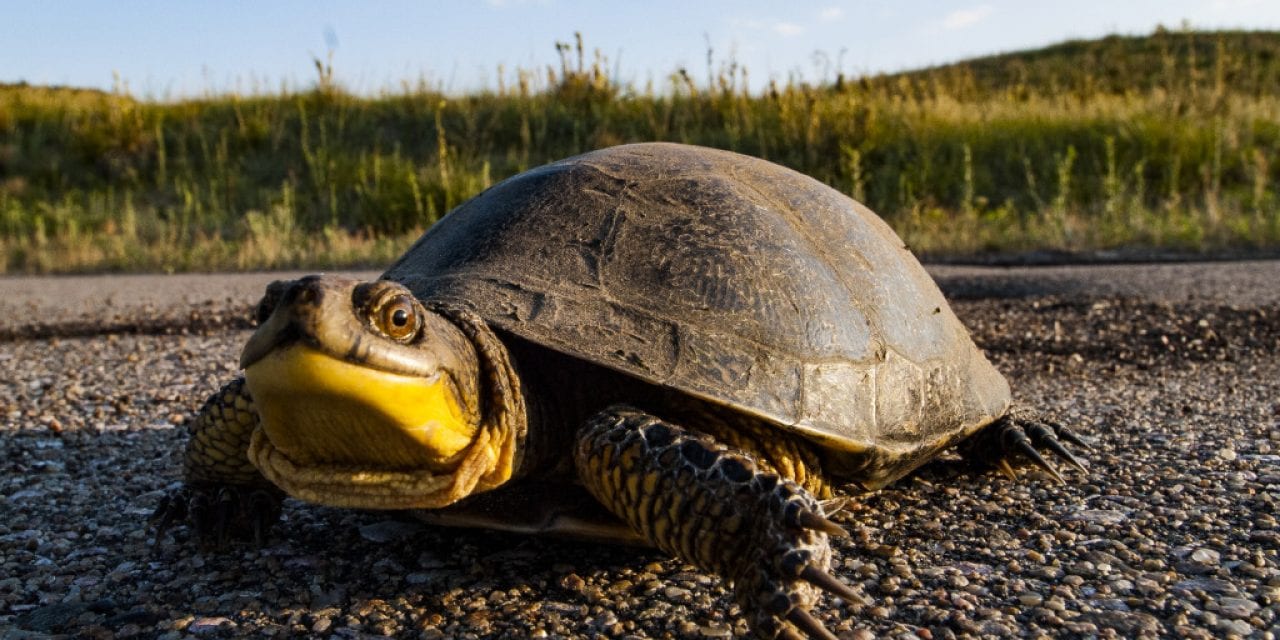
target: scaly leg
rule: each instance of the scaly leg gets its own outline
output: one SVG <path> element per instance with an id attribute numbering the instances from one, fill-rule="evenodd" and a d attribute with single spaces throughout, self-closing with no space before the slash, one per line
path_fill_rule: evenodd
<path id="1" fill-rule="evenodd" d="M 203 545 L 220 544 L 230 537 L 253 537 L 259 544 L 263 543 L 270 528 L 280 517 L 283 493 L 268 482 L 249 461 L 246 454 L 257 417 L 243 378 L 236 378 L 208 398 L 196 416 L 184 454 L 184 486 L 162 498 L 151 518 L 158 545 L 169 525 L 187 521 Z"/>
<path id="2" fill-rule="evenodd" d="M 630 407 L 615 406 L 591 418 L 578 436 L 575 459 L 580 480 L 598 500 L 659 548 L 731 581 L 738 601 L 757 635 L 768 638 L 835 638 L 809 611 L 823 589 L 852 602 L 863 602 L 862 596 L 827 572 L 830 561 L 829 535 L 844 536 L 844 529 L 826 518 L 818 501 L 798 483 L 763 470 L 777 465 L 757 461 L 753 453 Z"/>

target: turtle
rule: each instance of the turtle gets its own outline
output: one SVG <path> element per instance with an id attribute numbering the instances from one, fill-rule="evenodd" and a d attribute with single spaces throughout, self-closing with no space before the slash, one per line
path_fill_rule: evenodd
<path id="1" fill-rule="evenodd" d="M 812 612 L 822 591 L 858 603 L 863 594 L 831 574 L 831 537 L 847 535 L 832 517 L 840 501 L 887 485 L 954 446 L 971 459 L 1013 473 L 1010 461 L 1036 464 L 1063 479 L 1038 450 L 1048 450 L 1083 471 L 1086 466 L 1063 443 L 1088 447 L 1074 432 L 1013 399 L 1009 384 L 972 340 L 926 271 L 890 227 L 871 210 L 819 181 L 765 160 L 722 150 L 670 143 L 636 143 L 593 151 L 520 173 L 489 188 L 444 216 L 376 281 L 321 274 L 270 284 L 254 313 L 259 326 L 242 349 L 241 374 L 209 397 L 190 425 L 181 487 L 164 496 L 152 519 L 159 529 L 186 522 L 201 540 L 264 536 L 280 517 L 283 496 L 335 507 L 406 510 L 431 523 L 570 536 L 605 542 L 651 545 L 727 580 L 754 636 L 834 638 Z"/>

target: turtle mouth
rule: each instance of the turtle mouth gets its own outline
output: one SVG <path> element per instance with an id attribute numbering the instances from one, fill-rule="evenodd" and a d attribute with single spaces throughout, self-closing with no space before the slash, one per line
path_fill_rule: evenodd
<path id="1" fill-rule="evenodd" d="M 262 428 L 253 432 L 248 453 L 250 459 L 267 479 L 293 497 L 309 502 L 337 507 L 371 509 L 435 509 L 451 504 L 458 498 L 452 498 L 455 474 L 435 473 L 429 470 L 399 471 L 376 468 L 356 468 L 348 465 L 330 464 L 300 465 L 273 444 Z"/>
<path id="2" fill-rule="evenodd" d="M 421 508 L 439 506 L 439 497 L 454 481 L 459 464 L 474 443 L 474 434 L 454 427 L 466 420 L 447 376 L 408 376 L 341 360 L 301 341 L 292 341 L 259 358 L 245 370 L 246 381 L 260 420 L 252 438 L 248 456 L 267 479 L 299 499 L 335 506 L 366 508 Z"/>

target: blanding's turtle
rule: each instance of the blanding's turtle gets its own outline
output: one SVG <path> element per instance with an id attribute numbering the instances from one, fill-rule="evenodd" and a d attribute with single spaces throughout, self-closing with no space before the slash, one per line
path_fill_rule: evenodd
<path id="1" fill-rule="evenodd" d="M 634 144 L 596 151 L 528 171 L 492 187 L 441 219 L 376 282 L 320 275 L 270 285 L 256 312 L 260 324 L 240 356 L 244 374 L 213 395 L 196 418 L 184 460 L 185 485 L 165 498 L 155 516 L 161 527 L 187 520 L 201 537 L 264 532 L 279 516 L 282 496 L 341 507 L 414 510 L 430 522 L 651 544 L 728 580 L 754 632 L 763 637 L 833 637 L 809 612 L 821 589 L 854 601 L 859 593 L 829 573 L 829 537 L 844 533 L 826 514 L 837 489 L 874 489 L 896 480 L 955 444 L 1011 473 L 1006 457 L 1029 460 L 1059 475 L 1036 451 L 1042 447 L 1081 467 L 1059 440 L 1084 444 L 1069 431 L 1014 403 L 1007 383 L 972 341 L 927 273 L 891 229 L 869 209 L 811 178 L 762 160 L 724 151 L 673 144 Z"/>

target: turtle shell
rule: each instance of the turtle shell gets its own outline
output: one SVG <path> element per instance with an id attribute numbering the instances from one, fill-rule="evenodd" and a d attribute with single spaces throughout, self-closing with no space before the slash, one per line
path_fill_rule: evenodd
<path id="1" fill-rule="evenodd" d="M 1004 414 L 1011 402 L 1008 384 L 976 347 L 929 275 L 886 223 L 866 207 L 815 180 L 777 164 L 727 151 L 653 142 L 607 148 L 527 171 L 497 184 L 442 218 L 383 276 L 407 285 L 419 298 L 470 308 L 494 326 L 546 347 L 766 419 L 834 450 L 879 453 L 881 458 L 924 457 Z"/>

